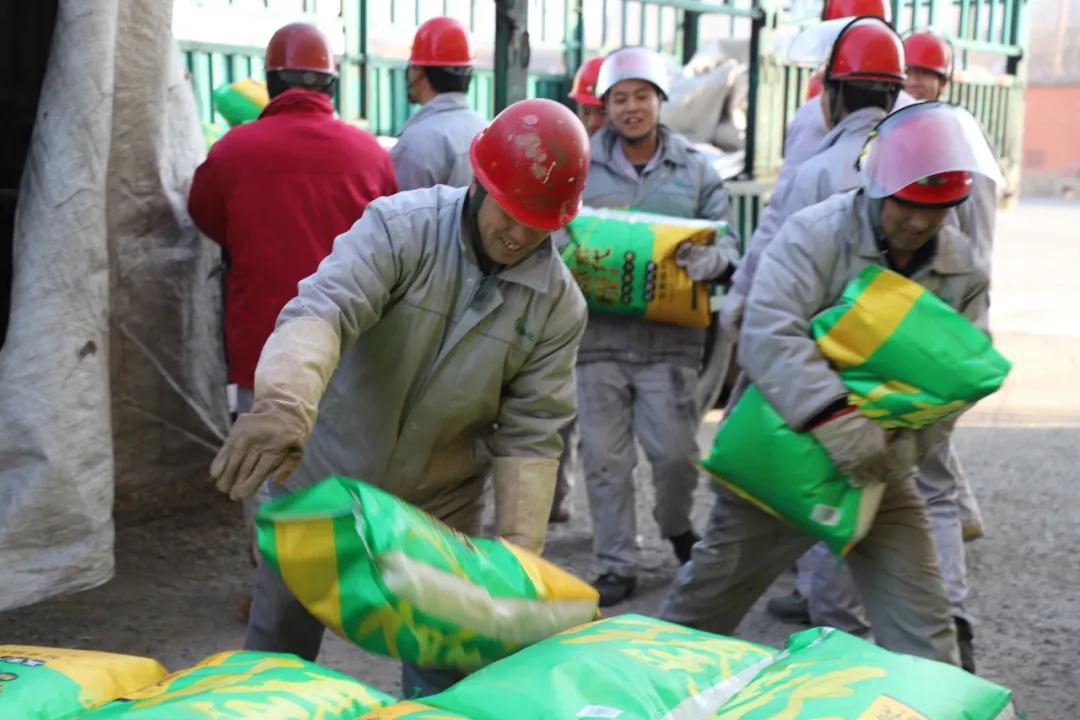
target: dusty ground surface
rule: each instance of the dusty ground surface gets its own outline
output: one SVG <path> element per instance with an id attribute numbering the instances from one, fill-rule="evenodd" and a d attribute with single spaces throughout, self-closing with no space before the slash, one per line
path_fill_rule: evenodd
<path id="1" fill-rule="evenodd" d="M 968 546 L 980 674 L 1014 689 L 1020 709 L 1031 718 L 1080 718 L 1080 561 L 1080 502 L 1076 479 L 1080 447 L 1080 292 L 1074 269 L 1080 265 L 1080 205 L 1029 203 L 1001 216 L 995 259 L 995 342 L 1017 365 L 1005 389 L 967 416 L 958 434 L 960 452 L 973 481 L 989 526 L 986 538 Z M 252 574 L 243 551 L 244 537 L 238 508 L 210 496 L 210 503 L 169 516 L 122 524 L 117 533 L 117 578 L 101 588 L 0 615 L 0 641 L 101 649 L 156 656 L 171 669 L 183 668 L 217 651 L 241 646 L 244 627 L 234 614 L 234 602 L 246 591 Z M 614 611 L 655 613 L 676 568 L 668 546 L 658 539 L 650 514 L 651 492 L 644 467 L 638 506 L 646 570 L 635 599 Z M 547 555 L 586 578 L 594 577 L 590 526 L 583 489 L 579 484 L 573 497 L 576 513 L 572 524 L 554 527 Z M 397 665 L 366 654 L 328 634 L 319 660 L 393 693 L 398 688 Z M 761 602 L 738 630 L 746 638 L 778 646 L 796 628 L 775 623 L 764 614 Z M 701 527 L 711 504 L 711 493 L 703 481 L 694 517 Z M 785 575 L 770 592 L 770 596 L 788 592 L 793 578 Z M 705 448 L 716 425 L 707 422 L 700 435 Z"/>

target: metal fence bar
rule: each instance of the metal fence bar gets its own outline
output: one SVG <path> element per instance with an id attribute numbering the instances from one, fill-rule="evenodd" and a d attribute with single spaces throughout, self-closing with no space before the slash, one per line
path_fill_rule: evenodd
<path id="1" fill-rule="evenodd" d="M 710 2 L 700 2 L 696 0 L 645 0 L 648 4 L 667 7 L 673 7 L 692 12 L 714 14 L 732 17 L 754 18 L 764 14 L 760 7 L 743 8 L 728 4 L 722 4 Z"/>

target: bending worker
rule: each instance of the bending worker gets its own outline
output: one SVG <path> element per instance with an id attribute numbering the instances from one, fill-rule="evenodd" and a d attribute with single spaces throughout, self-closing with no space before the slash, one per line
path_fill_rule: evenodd
<path id="1" fill-rule="evenodd" d="M 559 431 L 575 414 L 574 360 L 585 321 L 584 299 L 548 236 L 571 221 L 580 207 L 589 158 L 586 133 L 570 110 L 550 100 L 523 100 L 506 109 L 472 142 L 471 161 L 476 179 L 469 188 L 432 187 L 376 200 L 352 228 L 335 240 L 334 250 L 283 310 L 258 362 L 253 410 L 239 418 L 210 469 L 219 489 L 236 499 L 250 496 L 272 474 L 271 494 L 286 494 L 336 473 L 361 478 L 417 506 L 464 533 L 479 534 L 486 476 L 493 476 L 496 533 L 536 552 L 543 548 L 561 445 Z M 261 568 L 245 645 L 246 649 L 289 652 L 314 661 L 325 628 L 301 606 L 271 569 Z M 406 696 L 437 691 L 461 677 L 451 672 L 405 666 L 402 680 Z"/>

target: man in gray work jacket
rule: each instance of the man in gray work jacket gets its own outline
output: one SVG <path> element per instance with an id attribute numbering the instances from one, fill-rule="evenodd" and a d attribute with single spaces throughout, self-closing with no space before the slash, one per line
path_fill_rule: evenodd
<path id="1" fill-rule="evenodd" d="M 391 153 L 394 162 L 399 189 L 403 191 L 442 184 L 458 187 L 467 186 L 473 178 L 469 159 L 469 146 L 474 137 L 486 124 L 485 119 L 469 108 L 466 96 L 472 77 L 472 67 L 475 57 L 468 31 L 458 20 L 450 17 L 436 17 L 421 24 L 414 37 L 407 73 L 409 102 L 421 104 L 421 109 L 406 122 Z"/>
<path id="2" fill-rule="evenodd" d="M 690 521 L 692 494 L 698 482 L 696 434 L 699 420 L 695 391 L 704 357 L 706 330 L 655 323 L 620 315 L 591 312 L 578 360 L 579 418 L 586 483 L 594 529 L 594 548 L 604 569 L 595 583 L 604 607 L 631 596 L 636 584 L 638 557 L 633 471 L 636 461 L 635 438 L 641 445 L 652 468 L 656 494 L 654 515 L 662 535 L 669 539 L 679 563 L 686 561 L 697 538 Z M 585 192 L 585 205 L 597 207 L 628 207 L 671 216 L 732 222 L 728 195 L 714 167 L 687 140 L 659 123 L 659 108 L 667 93 L 666 67 L 655 51 L 634 47 L 615 51 L 602 62 L 595 91 L 604 101 L 610 123 L 591 137 L 592 160 Z M 721 281 L 729 277 L 738 254 L 736 239 L 729 233 L 711 246 L 683 245 L 676 259 L 694 281 Z"/>
<path id="3" fill-rule="evenodd" d="M 471 154 L 476 180 L 471 188 L 438 187 L 406 192 L 372 202 L 358 222 L 335 241 L 334 249 L 283 310 L 256 366 L 253 411 L 240 416 L 210 469 L 219 489 L 236 499 L 250 497 L 271 473 L 271 495 L 299 489 L 336 473 L 363 479 L 412 503 L 465 534 L 479 533 L 486 477 L 493 477 L 496 533 L 537 552 L 543 546 L 562 444 L 559 433 L 575 412 L 574 360 L 585 321 L 585 301 L 548 235 L 567 224 L 579 210 L 588 159 L 587 136 L 570 110 L 550 100 L 525 100 L 508 107 L 474 141 Z M 315 660 L 324 627 L 301 606 L 266 562 L 260 568 L 245 646 L 249 649 L 292 653 Z M 456 679 L 449 671 L 405 667 L 404 694 L 437 692 Z"/>

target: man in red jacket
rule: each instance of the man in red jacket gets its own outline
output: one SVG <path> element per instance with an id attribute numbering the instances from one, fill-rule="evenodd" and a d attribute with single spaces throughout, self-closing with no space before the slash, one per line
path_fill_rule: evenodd
<path id="1" fill-rule="evenodd" d="M 232 129 L 212 147 L 206 160 L 195 172 L 188 203 L 189 213 L 200 230 L 221 246 L 227 258 L 225 327 L 229 382 L 237 384 L 237 413 L 251 411 L 255 365 L 284 305 L 296 295 L 298 281 L 312 274 L 331 250 L 335 237 L 349 229 L 363 214 L 370 200 L 398 192 L 391 156 L 372 135 L 333 117 L 332 97 L 337 76 L 329 41 L 315 26 L 295 22 L 279 29 L 268 44 L 265 65 L 270 102 L 256 121 Z M 251 598 L 240 602 L 240 614 L 245 615 Z"/>

